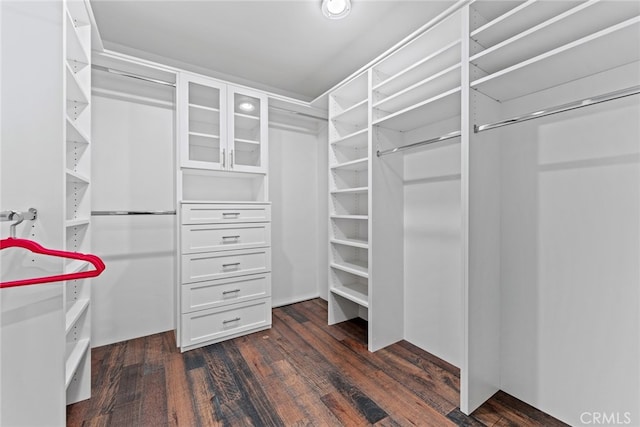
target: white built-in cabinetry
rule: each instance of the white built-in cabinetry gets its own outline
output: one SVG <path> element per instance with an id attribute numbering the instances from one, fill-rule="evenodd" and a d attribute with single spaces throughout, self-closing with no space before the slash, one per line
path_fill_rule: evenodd
<path id="1" fill-rule="evenodd" d="M 180 115 L 180 150 L 181 166 L 194 168 L 243 172 L 266 173 L 268 127 L 267 96 L 255 91 L 230 85 L 204 77 L 184 74 L 180 80 L 179 89 L 180 105 L 184 105 L 187 111 Z"/>
<path id="2" fill-rule="evenodd" d="M 64 15 L 66 107 L 65 119 L 66 123 L 64 147 L 66 155 L 64 160 L 65 182 L 65 211 L 64 220 L 65 250 L 75 252 L 89 253 L 91 248 L 90 230 L 91 208 L 90 187 L 91 161 L 91 22 L 88 2 L 66 1 Z M 89 279 L 65 281 L 64 294 L 66 347 L 65 382 L 68 404 L 89 398 L 91 394 L 91 359 L 90 345 L 91 321 L 90 304 L 91 296 Z M 66 262 L 64 269 L 66 273 L 81 271 L 89 266 L 87 262 L 77 261 Z"/>
<path id="3" fill-rule="evenodd" d="M 460 2 L 429 23 L 400 48 L 376 61 L 370 68 L 345 81 L 329 94 L 329 218 L 330 232 L 329 324 L 359 316 L 369 319 L 369 350 L 374 350 L 405 337 L 461 366 L 461 410 L 470 413 L 500 388 L 570 424 L 580 423 L 580 414 L 593 409 L 640 418 L 638 403 L 638 315 L 637 266 L 638 246 L 638 95 L 546 117 L 549 108 L 637 86 L 640 81 L 640 6 L 639 2 L 581 1 L 481 1 Z M 607 349 L 634 336 L 625 354 L 615 355 L 616 364 L 598 362 L 612 357 Z M 513 126 L 483 131 L 478 126 L 504 121 Z M 590 347 L 586 357 L 584 345 L 590 338 L 610 345 Z M 614 378 L 616 394 L 599 387 Z M 520 124 L 518 117 L 529 114 L 530 119 Z M 603 371 L 587 375 L 598 364 Z"/>
<path id="4" fill-rule="evenodd" d="M 268 164 L 267 95 L 249 89 L 236 87 L 213 79 L 187 73 L 179 73 L 177 98 L 178 132 L 178 257 L 176 302 L 178 346 L 184 351 L 271 327 L 271 206 L 268 200 L 267 168 Z"/>

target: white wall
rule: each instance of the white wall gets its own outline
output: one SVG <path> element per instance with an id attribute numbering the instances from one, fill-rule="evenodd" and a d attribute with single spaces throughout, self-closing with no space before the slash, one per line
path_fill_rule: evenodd
<path id="1" fill-rule="evenodd" d="M 92 250 L 103 258 L 107 267 L 104 273 L 92 282 L 92 346 L 98 346 L 164 331 L 174 329 L 175 255 L 175 216 L 93 216 L 92 221 Z M 174 113 L 171 107 L 128 100 L 125 96 L 117 99 L 93 94 L 92 210 L 174 210 Z"/>
<path id="2" fill-rule="evenodd" d="M 404 205 L 405 235 L 404 242 L 405 264 L 405 339 L 433 354 L 455 365 L 460 366 L 462 335 L 460 216 L 460 144 L 455 140 L 449 143 L 442 143 L 405 154 Z"/>
<path id="3" fill-rule="evenodd" d="M 326 242 L 319 244 L 321 231 L 319 227 L 320 219 L 326 219 L 325 212 L 326 203 L 321 208 L 321 200 L 325 200 L 326 191 L 321 190 L 320 175 L 326 173 L 326 169 L 320 169 L 319 155 L 320 150 L 326 148 L 317 135 L 271 127 L 269 131 L 269 192 L 272 205 L 272 297 L 274 307 L 320 296 L 319 279 L 319 270 L 326 270 L 326 263 L 319 263 L 320 249 L 326 251 Z"/>

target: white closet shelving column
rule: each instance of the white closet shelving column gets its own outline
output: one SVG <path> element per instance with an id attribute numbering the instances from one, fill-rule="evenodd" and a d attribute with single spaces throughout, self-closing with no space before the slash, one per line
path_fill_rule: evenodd
<path id="1" fill-rule="evenodd" d="M 368 122 L 368 73 L 364 72 L 330 94 L 329 99 L 329 285 L 329 325 L 357 317 L 367 318 L 370 301 L 369 288 L 370 271 L 369 266 L 369 186 L 370 144 Z"/>
<path id="2" fill-rule="evenodd" d="M 91 87 L 91 22 L 87 3 L 78 1 L 65 1 L 64 39 L 65 43 L 66 124 L 65 139 L 65 213 L 64 218 L 65 250 L 86 253 L 90 251 L 90 197 Z M 65 331 L 66 335 L 65 384 L 68 404 L 89 398 L 91 393 L 90 354 L 90 279 L 65 281 L 64 298 L 66 317 Z M 87 262 L 73 261 L 65 265 L 65 273 L 81 271 L 88 267 Z"/>

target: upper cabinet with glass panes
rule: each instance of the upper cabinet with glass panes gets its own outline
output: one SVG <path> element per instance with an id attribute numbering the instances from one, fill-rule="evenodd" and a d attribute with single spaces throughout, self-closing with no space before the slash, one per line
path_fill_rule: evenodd
<path id="1" fill-rule="evenodd" d="M 180 153 L 180 166 L 187 168 L 257 173 L 267 173 L 267 143 L 268 137 L 267 98 L 265 94 L 247 89 L 236 87 L 205 77 L 184 73 L 180 75 L 178 89 L 178 106 Z"/>

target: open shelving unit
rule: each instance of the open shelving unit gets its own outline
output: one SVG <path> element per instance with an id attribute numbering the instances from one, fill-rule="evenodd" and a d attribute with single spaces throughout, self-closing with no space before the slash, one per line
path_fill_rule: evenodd
<path id="1" fill-rule="evenodd" d="M 329 324 L 337 323 L 347 319 L 357 317 L 368 318 L 369 296 L 369 246 L 368 239 L 370 222 L 369 213 L 369 183 L 370 157 L 369 128 L 369 73 L 365 72 L 357 76 L 330 95 L 329 114 L 329 221 L 330 238 L 329 245 Z"/>
<path id="2" fill-rule="evenodd" d="M 64 27 L 66 51 L 65 66 L 66 107 L 65 146 L 65 199 L 64 232 L 65 250 L 86 253 L 91 249 L 90 227 L 91 223 L 90 211 L 91 195 L 91 66 L 91 21 L 88 9 L 84 2 L 66 1 Z M 91 296 L 89 279 L 65 281 L 64 291 L 66 347 L 65 380 L 67 405 L 89 398 L 91 393 L 90 354 L 90 304 Z M 87 262 L 69 260 L 64 268 L 66 273 L 83 271 L 89 266 Z"/>
<path id="3" fill-rule="evenodd" d="M 538 1 L 528 2 L 497 17 L 470 34 L 477 52 L 469 59 L 473 71 L 471 87 L 498 101 L 510 100 L 640 60 L 640 41 L 637 36 L 640 30 L 640 19 L 637 15 L 637 2 L 617 2 L 613 8 L 609 2 L 598 0 L 592 1 L 571 3 Z M 502 40 L 498 34 L 515 34 Z M 575 6 L 567 9 L 567 5 Z"/>

